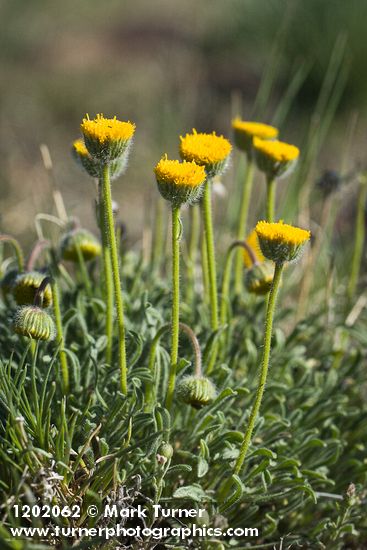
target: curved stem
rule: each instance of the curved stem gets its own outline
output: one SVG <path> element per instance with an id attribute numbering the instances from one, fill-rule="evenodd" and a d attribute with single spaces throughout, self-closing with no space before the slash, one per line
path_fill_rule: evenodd
<path id="1" fill-rule="evenodd" d="M 159 329 L 152 342 L 149 355 L 148 367 L 151 374 L 152 381 L 146 385 L 145 392 L 145 410 L 147 411 L 151 410 L 152 405 L 157 396 L 157 389 L 159 385 L 159 380 L 157 380 L 157 375 L 155 367 L 156 353 L 160 338 L 171 328 L 171 324 L 166 324 Z M 202 372 L 201 366 L 202 362 L 200 345 L 196 336 L 192 329 L 187 325 L 183 323 L 179 323 L 179 329 L 187 334 L 191 342 L 193 348 L 195 359 L 195 376 L 201 376 Z"/>
<path id="2" fill-rule="evenodd" d="M 47 221 L 56 225 L 61 228 L 65 228 L 67 224 L 67 220 L 64 220 L 64 221 L 60 219 L 55 216 L 48 214 L 40 213 L 35 216 L 34 220 L 37 236 L 39 240 L 44 239 L 44 235 L 43 234 L 41 221 Z"/>
<path id="3" fill-rule="evenodd" d="M 108 247 L 106 232 L 104 230 L 104 222 L 105 216 L 103 204 L 103 195 L 102 197 L 103 186 L 102 182 L 99 182 L 98 190 L 99 194 L 99 199 L 98 203 L 99 211 L 99 222 L 101 235 L 103 254 L 104 286 L 106 307 L 106 328 L 105 326 L 107 340 L 106 351 L 106 363 L 111 366 L 112 356 L 113 330 L 113 308 L 114 304 L 113 293 L 113 280 L 110 249 Z"/>
<path id="4" fill-rule="evenodd" d="M 268 302 L 266 315 L 263 352 L 261 364 L 259 372 L 259 379 L 254 403 L 251 412 L 247 429 L 245 433 L 239 456 L 236 462 L 234 470 L 234 474 L 239 474 L 247 454 L 256 420 L 259 412 L 266 383 L 268 371 L 271 347 L 271 343 L 273 322 L 276 300 L 282 273 L 283 264 L 275 264 L 274 276 Z"/>
<path id="5" fill-rule="evenodd" d="M 45 288 L 52 283 L 52 278 L 49 276 L 45 276 L 40 285 L 37 289 L 35 294 L 34 297 L 34 305 L 40 307 L 42 307 Z"/>
<path id="6" fill-rule="evenodd" d="M 195 377 L 202 377 L 202 358 L 200 345 L 198 340 L 195 334 L 191 328 L 186 324 L 180 322 L 179 326 L 182 331 L 186 333 L 189 338 L 194 352 L 195 360 Z"/>
<path id="7" fill-rule="evenodd" d="M 117 249 L 116 237 L 114 229 L 114 221 L 112 207 L 112 200 L 110 180 L 110 173 L 108 163 L 103 168 L 102 188 L 104 211 L 104 222 L 108 246 L 111 254 L 112 271 L 115 293 L 118 326 L 119 342 L 119 361 L 121 384 L 121 391 L 125 396 L 127 393 L 127 367 L 126 354 L 125 331 L 124 317 L 123 300 L 121 289 L 119 266 L 119 261 Z"/>
<path id="8" fill-rule="evenodd" d="M 0 242 L 6 242 L 10 244 L 13 248 L 17 260 L 18 268 L 18 269 L 21 273 L 24 269 L 24 257 L 22 249 L 18 241 L 13 237 L 9 235 L 3 234 L 4 235 L 0 235 Z"/>
<path id="9" fill-rule="evenodd" d="M 50 241 L 44 239 L 42 240 L 38 240 L 33 247 L 29 256 L 26 266 L 26 271 L 32 271 L 34 268 L 36 262 L 43 250 L 44 250 L 50 247 Z"/>
<path id="10" fill-rule="evenodd" d="M 275 178 L 268 178 L 267 181 L 267 190 L 266 215 L 266 219 L 269 223 L 274 221 L 275 206 L 275 186 L 276 182 Z"/>
<path id="11" fill-rule="evenodd" d="M 361 263 L 362 259 L 365 236 L 365 210 L 367 195 L 367 179 L 365 176 L 360 179 L 360 185 L 357 209 L 357 215 L 355 225 L 355 231 L 354 248 L 350 273 L 347 290 L 349 300 L 353 299 L 357 286 Z"/>
<path id="12" fill-rule="evenodd" d="M 253 182 L 254 168 L 254 162 L 251 157 L 248 156 L 248 160 L 245 179 L 242 189 L 242 195 L 240 212 L 237 233 L 237 240 L 244 240 L 246 236 L 246 231 L 248 212 Z M 239 252 L 236 257 L 235 276 L 235 291 L 238 295 L 241 293 L 243 286 L 243 280 L 242 276 L 243 266 L 242 256 Z"/>
<path id="13" fill-rule="evenodd" d="M 60 306 L 60 300 L 58 286 L 54 279 L 51 284 L 52 291 L 53 305 L 53 309 L 55 321 L 56 329 L 57 340 L 59 348 L 59 358 L 60 362 L 61 372 L 63 383 L 63 393 L 67 394 L 69 390 L 69 375 L 66 352 L 64 350 L 65 344 L 63 332 L 62 321 Z"/>
<path id="14" fill-rule="evenodd" d="M 166 400 L 166 408 L 171 409 L 175 385 L 178 356 L 179 332 L 179 256 L 180 252 L 179 247 L 181 227 L 180 226 L 180 211 L 178 207 L 173 207 L 172 210 L 172 304 L 171 325 L 172 329 L 171 344 L 171 359 L 169 379 Z"/>
<path id="15" fill-rule="evenodd" d="M 229 297 L 229 291 L 231 275 L 232 261 L 236 248 L 241 247 L 246 250 L 254 266 L 257 262 L 257 260 L 253 250 L 246 242 L 247 241 L 237 240 L 232 243 L 228 249 L 225 261 L 225 266 L 223 276 L 222 287 L 221 291 L 220 314 L 220 321 L 221 325 L 225 324 L 227 316 L 227 308 Z M 243 266 L 243 261 L 242 256 L 238 254 L 241 260 L 241 276 L 242 278 Z"/>
<path id="16" fill-rule="evenodd" d="M 206 181 L 204 188 L 203 203 L 204 225 L 206 244 L 208 266 L 209 274 L 209 287 L 211 316 L 211 327 L 214 331 L 218 329 L 218 308 L 217 285 L 215 254 L 213 229 L 211 199 L 211 187 L 212 183 L 210 179 Z"/>

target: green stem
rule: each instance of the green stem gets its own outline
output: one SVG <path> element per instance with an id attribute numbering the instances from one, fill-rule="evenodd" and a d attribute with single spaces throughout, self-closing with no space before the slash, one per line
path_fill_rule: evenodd
<path id="1" fill-rule="evenodd" d="M 16 239 L 9 235 L 0 235 L 0 242 L 7 242 L 12 246 L 17 260 L 18 268 L 19 272 L 22 272 L 24 269 L 24 257 L 22 249 L 19 243 Z"/>
<path id="2" fill-rule="evenodd" d="M 56 329 L 57 341 L 59 348 L 59 357 L 61 369 L 62 378 L 63 382 L 63 393 L 67 394 L 69 390 L 69 375 L 66 351 L 65 353 L 64 348 L 65 343 L 64 339 L 61 314 L 59 293 L 58 286 L 54 278 L 53 278 L 51 283 L 53 303 L 53 309 L 55 321 Z"/>
<path id="3" fill-rule="evenodd" d="M 203 234 L 201 242 L 201 259 L 202 271 L 203 293 L 203 300 L 205 304 L 209 304 L 210 300 L 209 293 L 209 273 L 208 266 L 207 251 L 205 237 Z"/>
<path id="4" fill-rule="evenodd" d="M 107 240 L 107 236 L 104 227 L 104 222 L 105 216 L 103 204 L 103 186 L 102 182 L 99 182 L 99 220 L 103 252 L 104 285 L 106 308 L 106 326 L 105 326 L 107 342 L 106 349 L 106 363 L 111 366 L 112 358 L 113 330 L 113 308 L 114 304 L 113 291 L 113 279 L 111 261 L 111 255 Z"/>
<path id="5" fill-rule="evenodd" d="M 219 327 L 218 312 L 218 305 L 217 282 L 216 270 L 215 253 L 213 227 L 211 201 L 211 187 L 212 183 L 210 179 L 205 182 L 203 202 L 204 220 L 204 228 L 206 244 L 209 281 L 209 291 L 211 314 L 211 327 L 213 331 L 217 331 Z M 218 343 L 215 341 L 206 371 L 208 375 L 212 372 L 217 358 L 218 350 Z"/>
<path id="6" fill-rule="evenodd" d="M 105 229 L 106 233 L 108 248 L 110 249 L 112 266 L 112 271 L 115 294 L 115 298 L 117 314 L 119 342 L 119 362 L 121 382 L 121 391 L 125 396 L 127 393 L 127 367 L 126 354 L 125 331 L 124 318 L 123 299 L 121 289 L 119 266 L 119 262 L 114 224 L 114 220 L 112 208 L 112 201 L 109 166 L 107 163 L 103 168 L 102 188 L 103 200 Z"/>
<path id="7" fill-rule="evenodd" d="M 172 326 L 168 324 L 160 328 L 153 340 L 150 349 L 148 366 L 151 376 L 151 382 L 146 383 L 145 394 L 145 411 L 151 411 L 154 400 L 157 398 L 157 390 L 159 386 L 159 380 L 157 380 L 156 363 L 156 353 L 157 349 L 160 339 Z"/>
<path id="8" fill-rule="evenodd" d="M 229 298 L 229 292 L 232 268 L 232 260 L 235 252 L 238 247 L 240 247 L 246 250 L 253 264 L 257 263 L 256 257 L 253 250 L 246 242 L 247 241 L 240 240 L 234 241 L 228 249 L 225 261 L 225 266 L 223 276 L 221 293 L 220 314 L 220 322 L 222 326 L 226 323 L 227 317 Z M 240 256 L 241 262 L 241 278 L 243 275 L 243 262 L 242 255 L 237 255 Z"/>
<path id="9" fill-rule="evenodd" d="M 361 263 L 363 254 L 363 250 L 365 238 L 365 210 L 367 195 L 367 177 L 363 176 L 360 180 L 360 184 L 358 200 L 356 223 L 355 224 L 355 231 L 354 248 L 352 262 L 347 291 L 349 300 L 353 299 L 357 286 Z"/>
<path id="10" fill-rule="evenodd" d="M 206 181 L 204 188 L 203 202 L 204 224 L 205 238 L 206 242 L 207 258 L 209 274 L 209 287 L 211 316 L 211 327 L 213 331 L 218 330 L 218 308 L 217 285 L 215 254 L 213 229 L 211 199 L 211 187 L 212 183 L 210 179 Z"/>
<path id="11" fill-rule="evenodd" d="M 238 475 L 241 469 L 247 454 L 256 420 L 259 412 L 266 383 L 268 371 L 271 347 L 271 343 L 273 322 L 276 300 L 282 272 L 283 264 L 276 264 L 272 286 L 270 291 L 266 314 L 264 340 L 264 344 L 258 384 L 254 403 L 251 412 L 247 429 L 245 433 L 239 456 L 236 462 L 234 470 L 234 474 Z"/>
<path id="12" fill-rule="evenodd" d="M 37 389 L 36 378 L 36 367 L 39 344 L 38 339 L 35 344 L 32 357 L 31 370 L 31 382 L 32 394 L 34 410 L 37 422 L 37 425 L 39 422 L 39 402 Z"/>
<path id="13" fill-rule="evenodd" d="M 171 342 L 171 355 L 170 370 L 167 393 L 166 400 L 166 408 L 171 409 L 175 386 L 178 355 L 179 333 L 179 286 L 180 236 L 181 231 L 180 212 L 179 207 L 173 207 L 172 210 L 172 304 L 171 325 L 172 329 Z"/>
<path id="14" fill-rule="evenodd" d="M 269 223 L 274 221 L 275 206 L 275 188 L 276 180 L 273 178 L 268 178 L 267 181 L 267 191 L 266 214 L 266 219 Z"/>
<path id="15" fill-rule="evenodd" d="M 195 270 L 198 250 L 200 234 L 200 215 L 199 206 L 195 205 L 190 208 L 190 238 L 188 246 L 187 274 L 186 297 L 186 302 L 190 304 L 193 300 L 195 284 Z"/>
<path id="16" fill-rule="evenodd" d="M 253 182 L 254 168 L 254 162 L 249 156 L 248 160 L 245 179 L 242 189 L 242 195 L 240 212 L 237 233 L 237 240 L 244 240 L 246 236 L 246 231 L 248 212 Z M 240 294 L 242 292 L 243 284 L 243 279 L 242 275 L 243 271 L 243 262 L 242 255 L 239 251 L 236 257 L 235 276 L 235 290 L 236 294 Z"/>

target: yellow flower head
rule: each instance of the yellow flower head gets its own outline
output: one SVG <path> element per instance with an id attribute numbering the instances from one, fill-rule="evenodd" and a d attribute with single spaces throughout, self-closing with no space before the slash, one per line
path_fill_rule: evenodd
<path id="1" fill-rule="evenodd" d="M 246 239 L 246 243 L 252 250 L 257 262 L 259 263 L 264 262 L 265 258 L 261 251 L 260 245 L 259 244 L 259 240 L 255 229 L 253 229 Z M 252 268 L 253 262 L 249 254 L 246 249 L 243 249 L 243 257 L 244 263 L 247 268 Z"/>
<path id="2" fill-rule="evenodd" d="M 266 140 L 271 140 L 277 138 L 279 132 L 277 128 L 269 125 L 257 122 L 244 121 L 238 117 L 232 120 L 232 127 L 234 131 L 234 136 L 237 147 L 247 153 L 251 153 L 252 150 L 253 138 L 257 137 Z"/>
<path id="3" fill-rule="evenodd" d="M 295 146 L 276 140 L 272 141 L 268 140 L 264 140 L 254 136 L 253 143 L 255 156 L 259 169 L 264 172 L 269 178 L 279 177 L 288 174 L 295 165 L 300 154 L 300 150 Z"/>
<path id="4" fill-rule="evenodd" d="M 102 114 L 98 114 L 92 121 L 88 115 L 82 121 L 81 127 L 86 147 L 91 156 L 106 163 L 116 159 L 126 152 L 130 144 L 135 131 L 135 123 L 118 121 L 116 117 L 112 118 L 105 118 Z"/>
<path id="5" fill-rule="evenodd" d="M 201 193 L 203 184 L 206 178 L 206 174 L 204 166 L 200 166 L 194 162 L 186 161 L 181 162 L 177 160 L 169 160 L 166 156 L 159 161 L 154 170 L 159 190 L 163 198 L 170 201 L 173 205 L 178 207 L 185 203 L 191 203 L 198 199 Z"/>
<path id="6" fill-rule="evenodd" d="M 181 139 L 180 148 L 180 153 L 182 158 L 187 161 L 192 161 L 200 165 L 204 166 L 209 177 L 221 174 L 226 167 L 232 147 L 229 141 L 222 136 L 217 136 L 215 132 L 211 134 L 203 133 L 198 133 L 194 128 L 192 133 L 180 138 Z"/>
<path id="7" fill-rule="evenodd" d="M 264 221 L 259 221 L 256 226 L 256 232 L 258 236 L 260 245 L 262 252 L 266 258 L 278 263 L 290 262 L 298 258 L 304 244 L 309 240 L 311 235 L 310 231 L 302 229 L 286 224 L 281 221 L 275 223 L 271 223 Z"/>

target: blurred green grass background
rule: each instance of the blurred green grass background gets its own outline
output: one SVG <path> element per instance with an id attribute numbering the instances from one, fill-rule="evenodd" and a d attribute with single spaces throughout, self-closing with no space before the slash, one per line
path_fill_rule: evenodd
<path id="1" fill-rule="evenodd" d="M 92 0 L 64 0 L 58 3 L 39 0 L 2 0 L 0 7 L 1 32 L 0 37 L 0 215 L 1 231 L 11 232 L 27 242 L 36 212 L 53 210 L 49 183 L 40 152 L 40 144 L 47 143 L 53 160 L 55 176 L 70 214 L 78 215 L 86 226 L 93 227 L 93 185 L 74 163 L 70 154 L 71 141 L 78 136 L 79 123 L 86 112 L 92 115 L 101 112 L 137 122 L 136 140 L 127 174 L 114 185 L 114 194 L 133 239 L 140 240 L 143 223 L 152 212 L 152 202 L 157 197 L 152 168 L 162 154 L 177 155 L 178 136 L 195 127 L 200 130 L 216 130 L 230 137 L 230 119 L 240 111 L 245 118 L 255 117 L 271 123 L 279 105 L 294 81 L 295 91 L 284 112 L 278 112 L 283 138 L 301 146 L 304 141 L 336 43 L 343 40 L 343 68 L 346 76 L 333 123 L 323 144 L 319 166 L 339 169 L 346 138 L 346 129 L 353 117 L 353 145 L 348 152 L 348 169 L 363 161 L 365 147 L 367 92 L 367 42 L 365 38 L 367 15 L 367 2 L 363 0 L 194 0 L 110 0 L 103 2 Z M 233 169 L 226 178 L 230 185 L 235 176 Z M 267 78 L 260 87 L 264 70 Z"/>

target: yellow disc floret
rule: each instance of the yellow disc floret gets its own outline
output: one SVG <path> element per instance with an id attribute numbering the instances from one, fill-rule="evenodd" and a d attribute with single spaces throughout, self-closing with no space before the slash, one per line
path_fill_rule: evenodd
<path id="1" fill-rule="evenodd" d="M 224 170 L 232 148 L 231 144 L 225 137 L 219 136 L 214 132 L 210 134 L 204 133 L 198 133 L 194 128 L 192 133 L 180 138 L 181 139 L 180 148 L 180 153 L 182 158 L 188 161 L 192 161 L 200 165 L 205 166 L 207 172 L 210 177 L 220 174 Z"/>
<path id="2" fill-rule="evenodd" d="M 204 167 L 199 165 L 194 162 L 189 162 L 185 161 L 181 162 L 177 160 L 170 160 L 165 157 L 159 161 L 154 170 L 157 178 L 162 182 L 177 185 L 196 186 L 200 185 L 204 182 L 206 175 Z"/>
<path id="3" fill-rule="evenodd" d="M 275 162 L 287 163 L 297 159 L 299 157 L 300 151 L 296 146 L 285 143 L 277 140 L 271 141 L 258 138 L 255 137 L 253 142 L 256 149 L 266 155 Z"/>
<path id="4" fill-rule="evenodd" d="M 83 120 L 81 127 L 82 133 L 92 139 L 96 139 L 102 144 L 108 141 L 125 141 L 130 139 L 133 135 L 135 131 L 135 124 L 128 122 L 124 122 L 117 120 L 116 116 L 112 118 L 105 118 L 102 114 L 98 114 L 92 121 L 88 115 Z"/>
<path id="5" fill-rule="evenodd" d="M 234 130 L 244 134 L 250 137 L 256 137 L 260 138 L 264 140 L 269 140 L 277 138 L 279 130 L 273 126 L 258 122 L 244 121 L 238 117 L 232 120 L 232 127 Z"/>
<path id="6" fill-rule="evenodd" d="M 174 207 L 178 207 L 185 203 L 193 203 L 198 199 L 201 193 L 203 185 L 206 179 L 206 174 L 204 166 L 199 165 L 194 162 L 186 161 L 181 162 L 177 160 L 169 160 L 166 155 L 158 163 L 154 169 L 159 190 L 163 198 L 171 202 Z"/>
<path id="7" fill-rule="evenodd" d="M 236 146 L 247 154 L 252 156 L 253 150 L 253 139 L 256 137 L 260 138 L 264 140 L 268 140 L 277 138 L 279 132 L 277 128 L 269 125 L 257 122 L 244 121 L 238 117 L 232 121 L 232 126 L 234 133 L 234 138 Z"/>
<path id="8" fill-rule="evenodd" d="M 304 244 L 309 240 L 311 235 L 310 231 L 306 230 L 286 224 L 281 221 L 275 223 L 271 223 L 264 221 L 259 221 L 256 226 L 256 232 L 258 236 L 261 249 L 265 257 L 277 263 L 282 263 L 295 260 L 298 256 Z"/>

